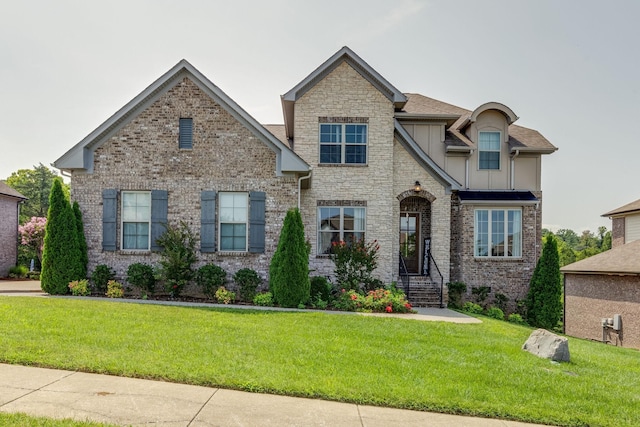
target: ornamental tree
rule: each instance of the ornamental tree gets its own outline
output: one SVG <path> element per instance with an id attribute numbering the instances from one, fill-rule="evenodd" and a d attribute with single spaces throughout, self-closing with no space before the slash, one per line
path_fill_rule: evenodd
<path id="1" fill-rule="evenodd" d="M 45 217 L 32 217 L 29 221 L 22 225 L 18 228 L 21 240 L 21 244 L 25 246 L 35 254 L 39 262 L 42 263 L 42 256 L 47 218 Z"/>
<path id="2" fill-rule="evenodd" d="M 562 303 L 561 299 L 562 289 L 559 261 L 559 257 L 556 240 L 553 235 L 548 235 L 545 240 L 541 257 L 538 262 L 531 279 L 529 291 L 526 299 L 527 317 L 527 322 L 532 326 L 547 329 L 552 329 L 556 327 L 561 318 L 562 312 Z"/>
<path id="3" fill-rule="evenodd" d="M 78 236 L 76 220 L 72 207 L 64 193 L 60 179 L 56 179 L 53 184 L 49 200 L 49 206 L 42 259 L 41 284 L 43 290 L 50 294 L 66 294 L 69 290 L 68 286 L 69 282 L 84 278 Z"/>
<path id="4" fill-rule="evenodd" d="M 269 286 L 275 302 L 284 307 L 296 307 L 301 304 L 305 304 L 310 299 L 309 258 L 310 251 L 304 236 L 304 228 L 299 210 L 295 208 L 288 211 L 284 220 L 277 248 L 271 261 L 269 273 Z"/>

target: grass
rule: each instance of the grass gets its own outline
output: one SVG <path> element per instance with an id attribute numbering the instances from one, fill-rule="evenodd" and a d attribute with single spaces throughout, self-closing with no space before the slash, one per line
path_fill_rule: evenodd
<path id="1" fill-rule="evenodd" d="M 162 380 L 251 391 L 310 397 L 374 405 L 472 415 L 569 426 L 633 426 L 640 417 L 640 352 L 577 339 L 570 339 L 571 363 L 555 364 L 522 351 L 521 347 L 532 329 L 486 318 L 479 324 L 458 324 L 336 314 L 175 307 L 75 300 L 0 297 L 0 361 L 4 362 Z"/>
<path id="2" fill-rule="evenodd" d="M 109 424 L 84 421 L 76 421 L 68 419 L 59 420 L 42 417 L 34 417 L 21 413 L 0 413 L 0 425 L 5 426 L 36 427 L 104 427 L 113 426 Z"/>

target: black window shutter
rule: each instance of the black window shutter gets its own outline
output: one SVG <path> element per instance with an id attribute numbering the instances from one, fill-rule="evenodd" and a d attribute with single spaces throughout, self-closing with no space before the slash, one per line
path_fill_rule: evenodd
<path id="1" fill-rule="evenodd" d="M 179 149 L 189 149 L 193 148 L 193 138 L 192 140 L 193 132 L 193 123 L 192 118 L 179 118 Z"/>
<path id="2" fill-rule="evenodd" d="M 201 223 L 200 238 L 201 246 L 200 251 L 203 253 L 208 253 L 215 252 L 216 248 L 216 191 L 201 191 Z"/>
<path id="3" fill-rule="evenodd" d="M 168 211 L 168 192 L 165 190 L 151 190 L 151 251 L 161 251 L 162 247 L 157 244 L 156 241 L 166 230 Z"/>
<path id="4" fill-rule="evenodd" d="M 249 220 L 249 252 L 254 253 L 265 253 L 265 220 L 266 206 L 265 204 L 266 196 L 265 192 L 250 192 Z"/>
<path id="5" fill-rule="evenodd" d="M 103 200 L 103 219 L 102 242 L 102 247 L 103 251 L 116 251 L 117 229 L 117 190 L 113 189 L 105 189 L 102 194 Z"/>

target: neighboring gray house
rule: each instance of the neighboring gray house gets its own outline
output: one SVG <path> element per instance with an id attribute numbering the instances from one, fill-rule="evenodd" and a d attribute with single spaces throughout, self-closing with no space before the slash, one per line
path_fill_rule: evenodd
<path id="1" fill-rule="evenodd" d="M 16 265 L 17 259 L 18 236 L 19 214 L 20 203 L 27 199 L 24 196 L 9 186 L 4 182 L 0 180 L 0 277 L 6 277 L 10 268 Z"/>
<path id="2" fill-rule="evenodd" d="M 513 124 L 519 118 L 508 106 L 490 101 L 470 111 L 417 94 L 402 93 L 348 47 L 343 47 L 281 97 L 284 119 L 283 125 L 261 125 L 187 61 L 181 61 L 55 162 L 55 166 L 71 175 L 72 198 L 80 204 L 85 222 L 91 269 L 102 263 L 113 266 L 121 277 L 131 262 L 157 262 L 154 243 L 163 222 L 186 221 L 200 236 L 200 263 L 216 263 L 231 273 L 243 267 L 253 268 L 266 278 L 286 210 L 299 206 L 311 247 L 310 264 L 313 274 L 331 275 L 334 269 L 328 255 L 332 242 L 352 237 L 377 240 L 380 245 L 378 275 L 384 282 L 399 281 L 418 289 L 458 280 L 466 282 L 469 288 L 486 285 L 514 300 L 524 298 L 540 251 L 541 207 L 541 158 L 557 149 L 538 132 Z"/>

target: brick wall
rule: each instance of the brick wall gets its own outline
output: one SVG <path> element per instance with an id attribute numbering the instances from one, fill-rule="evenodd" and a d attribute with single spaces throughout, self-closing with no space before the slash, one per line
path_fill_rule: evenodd
<path id="1" fill-rule="evenodd" d="M 625 276 L 570 274 L 564 274 L 565 282 L 565 334 L 577 337 L 600 341 L 604 338 L 601 323 L 601 318 L 612 318 L 614 314 L 621 314 L 623 326 L 622 346 L 640 349 L 640 319 L 638 315 L 640 311 L 640 278 L 636 276 Z M 615 343 L 618 334 L 612 333 L 607 333 L 605 338 Z"/>
<path id="2" fill-rule="evenodd" d="M 90 174 L 74 173 L 72 179 L 72 198 L 78 201 L 85 220 L 85 230 L 89 252 L 89 273 L 99 264 L 106 264 L 115 269 L 119 278 L 125 278 L 127 266 L 135 262 L 156 263 L 159 259 L 156 253 L 106 252 L 102 250 L 102 189 L 133 190 L 168 190 L 168 222 L 186 221 L 195 232 L 200 232 L 200 193 L 205 190 L 249 192 L 247 191 L 266 191 L 266 234 L 264 254 L 225 255 L 220 253 L 199 254 L 199 265 L 214 263 L 228 271 L 228 278 L 240 268 L 254 268 L 264 279 L 268 277 L 269 262 L 278 242 L 281 225 L 287 210 L 297 204 L 297 183 L 295 177 L 276 177 L 276 155 L 264 143 L 186 77 L 154 102 L 95 151 L 94 173 Z M 193 149 L 181 150 L 177 146 L 180 117 L 191 117 L 193 121 Z M 118 223 L 118 247 L 120 247 L 120 227 Z"/>
<path id="3" fill-rule="evenodd" d="M 614 248 L 625 244 L 625 217 L 618 217 L 612 219 L 612 248 Z"/>
<path id="4" fill-rule="evenodd" d="M 17 229 L 18 225 L 17 204 L 17 199 L 0 195 L 0 277 L 6 277 L 10 268 L 16 265 L 17 253 Z"/>

